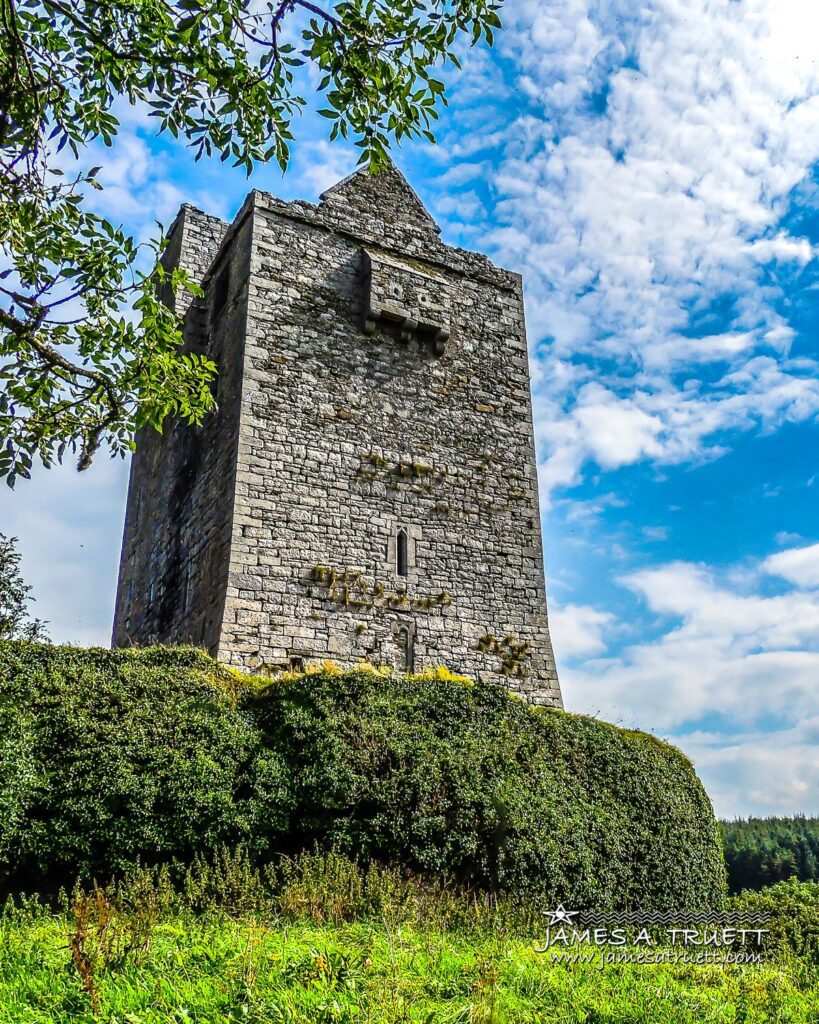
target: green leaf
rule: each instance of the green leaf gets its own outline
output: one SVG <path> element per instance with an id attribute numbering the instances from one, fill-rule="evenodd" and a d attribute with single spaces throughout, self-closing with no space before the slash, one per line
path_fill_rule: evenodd
<path id="1" fill-rule="evenodd" d="M 330 140 L 349 139 L 360 149 L 361 161 L 376 170 L 385 165 L 388 146 L 419 136 L 433 142 L 429 126 L 446 100 L 444 83 L 432 77 L 437 65 L 459 64 L 451 49 L 458 38 L 478 42 L 500 27 L 498 5 L 481 0 L 341 0 L 327 9 L 334 21 L 314 13 L 305 27 L 290 5 L 274 5 L 260 21 L 248 0 L 110 0 L 104 4 L 72 3 L 56 8 L 51 0 L 18 0 L 14 6 L 25 72 L 3 78 L 4 134 L 0 155 L 6 167 L 22 166 L 26 153 L 46 154 L 22 184 L 7 174 L 0 177 L 0 229 L 5 259 L 25 297 L 13 307 L 23 329 L 0 328 L 0 452 L 15 451 L 1 463 L 8 485 L 28 474 L 37 459 L 46 466 L 61 458 L 67 444 L 86 465 L 101 444 L 117 455 L 130 450 L 137 425 L 148 421 L 160 427 L 169 414 L 199 422 L 213 406 L 212 383 L 215 368 L 201 357 L 180 353 L 180 324 L 154 293 L 168 284 L 161 270 L 143 277 L 139 269 L 149 250 L 90 209 L 87 196 L 101 188 L 99 164 L 74 180 L 55 164 L 64 147 L 80 158 L 94 142 L 112 146 L 119 132 L 115 103 L 144 104 L 161 133 L 183 140 L 199 159 L 215 155 L 250 174 L 257 162 L 273 161 L 286 170 L 295 116 L 307 105 L 298 85 L 318 80 Z M 279 11 L 278 51 L 249 39 L 269 30 L 272 11 Z M 42 352 L 75 353 L 76 363 L 50 365 Z M 71 323 L 61 323 L 59 302 L 72 289 Z M 299 49 L 285 39 L 294 30 L 302 33 Z M 159 239 L 151 245 L 156 255 L 166 247 Z M 174 279 L 171 287 L 198 288 Z M 89 368 L 103 381 L 88 382 Z M 128 305 L 134 322 L 123 316 Z M 32 335 L 44 344 L 31 346 Z"/>

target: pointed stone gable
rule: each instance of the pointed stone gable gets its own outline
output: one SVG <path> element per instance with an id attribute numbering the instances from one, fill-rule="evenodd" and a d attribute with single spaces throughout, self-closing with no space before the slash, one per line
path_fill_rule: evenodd
<path id="1" fill-rule="evenodd" d="M 321 194 L 322 205 L 329 204 L 336 212 L 343 208 L 358 221 L 380 219 L 390 228 L 399 227 L 428 236 L 438 237 L 440 229 L 415 192 L 397 167 L 389 160 L 387 167 L 376 175 L 363 168 L 354 172 Z"/>

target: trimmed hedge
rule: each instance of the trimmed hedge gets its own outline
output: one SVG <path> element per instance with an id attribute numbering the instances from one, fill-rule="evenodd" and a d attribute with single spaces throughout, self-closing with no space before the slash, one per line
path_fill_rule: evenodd
<path id="1" fill-rule="evenodd" d="M 409 677 L 360 670 L 312 673 L 271 682 L 240 676 L 190 648 L 107 651 L 8 643 L 0 645 L 0 869 L 6 887 L 56 884 L 80 876 L 104 878 L 133 864 L 192 859 L 193 854 L 239 843 L 259 857 L 329 846 L 363 859 L 391 861 L 463 884 L 577 907 L 693 909 L 720 906 L 724 891 L 724 869 L 718 829 L 707 797 L 689 761 L 674 748 L 648 735 L 556 710 L 531 708 L 493 683 L 474 684 L 443 673 Z"/>
<path id="2" fill-rule="evenodd" d="M 252 716 L 237 709 L 238 685 L 198 650 L 156 648 L 138 652 L 0 643 L 0 868 L 9 883 L 63 883 L 78 875 L 103 879 L 135 863 L 191 857 L 199 850 L 246 839 L 260 824 L 253 818 L 261 802 L 254 786 L 260 741 Z"/>

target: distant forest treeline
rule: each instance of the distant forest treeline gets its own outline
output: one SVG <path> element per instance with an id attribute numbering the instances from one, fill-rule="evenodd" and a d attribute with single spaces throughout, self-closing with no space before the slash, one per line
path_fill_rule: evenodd
<path id="1" fill-rule="evenodd" d="M 819 817 L 791 817 L 751 818 L 720 822 L 723 838 L 729 886 L 732 894 L 747 889 L 757 890 L 793 876 L 802 881 L 819 881 Z"/>

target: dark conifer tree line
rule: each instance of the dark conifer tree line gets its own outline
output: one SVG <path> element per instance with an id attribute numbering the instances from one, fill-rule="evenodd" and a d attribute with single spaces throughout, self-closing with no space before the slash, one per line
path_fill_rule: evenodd
<path id="1" fill-rule="evenodd" d="M 721 822 L 728 879 L 731 894 L 747 889 L 757 890 L 794 876 L 801 881 L 819 881 L 819 817 L 794 816 L 790 817 L 751 818 Z"/>

